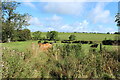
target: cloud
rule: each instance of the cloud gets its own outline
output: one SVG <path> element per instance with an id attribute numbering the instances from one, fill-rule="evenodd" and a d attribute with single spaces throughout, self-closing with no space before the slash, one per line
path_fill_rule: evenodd
<path id="1" fill-rule="evenodd" d="M 22 2 L 118 2 L 120 0 L 15 0 L 13 1 Z M 12 1 L 10 0 L 6 1 L 8 2 Z M 4 0 L 1 1 L 3 2 Z"/>
<path id="2" fill-rule="evenodd" d="M 42 24 L 39 19 L 40 18 L 35 17 L 31 17 L 30 21 L 28 22 L 32 25 L 37 26 L 43 25 Z"/>
<path id="3" fill-rule="evenodd" d="M 55 14 L 53 16 L 49 18 L 45 18 L 45 20 L 50 21 L 58 21 L 62 20 L 62 17 L 58 16 Z"/>
<path id="4" fill-rule="evenodd" d="M 33 3 L 29 2 L 24 2 L 23 4 L 32 8 L 36 9 L 36 7 Z"/>
<path id="5" fill-rule="evenodd" d="M 110 11 L 109 10 L 105 10 L 105 8 L 106 4 L 104 3 L 97 3 L 95 7 L 91 12 L 90 17 L 94 23 L 107 23 L 112 21 L 112 19 L 110 15 Z"/>
<path id="6" fill-rule="evenodd" d="M 81 2 L 79 3 L 71 2 L 73 3 L 69 2 L 71 3 L 67 2 L 69 3 L 62 2 L 58 3 L 54 2 L 50 2 L 52 3 L 47 3 L 44 7 L 44 11 L 51 13 L 57 14 L 61 14 L 74 15 L 80 15 L 82 12 L 84 8 L 83 4 L 84 5 L 85 4 Z"/>
<path id="7" fill-rule="evenodd" d="M 87 31 L 88 30 L 88 26 L 89 22 L 86 20 L 85 20 L 81 22 L 76 22 L 72 24 L 68 24 L 61 26 L 62 27 L 58 30 L 65 32 L 63 31 L 68 32 L 80 32 Z"/>
<path id="8" fill-rule="evenodd" d="M 98 25 L 97 30 L 99 32 L 104 32 L 102 33 L 107 32 L 114 33 L 116 31 L 115 28 L 111 27 L 107 27 L 102 25 Z"/>
<path id="9" fill-rule="evenodd" d="M 34 17 L 31 21 L 35 20 L 33 21 L 35 22 L 31 22 L 32 25 L 36 27 L 37 26 L 38 26 L 37 29 L 38 27 L 40 28 L 36 30 L 45 31 L 54 31 L 52 30 L 63 32 L 80 32 L 87 31 L 88 30 L 88 26 L 89 22 L 85 20 L 84 20 L 81 22 L 75 22 L 71 24 L 65 24 L 53 22 L 54 23 L 48 23 L 50 24 L 46 23 L 48 24 L 45 23 L 41 24 L 39 20 L 37 19 L 39 18 Z M 41 26 L 40 27 L 40 25 L 41 25 Z"/>

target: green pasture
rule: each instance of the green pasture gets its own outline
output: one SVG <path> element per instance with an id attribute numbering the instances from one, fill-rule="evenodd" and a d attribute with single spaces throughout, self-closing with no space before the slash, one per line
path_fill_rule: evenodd
<path id="1" fill-rule="evenodd" d="M 7 47 L 7 48 L 16 50 L 22 52 L 24 52 L 31 47 L 32 43 L 38 44 L 37 43 L 37 41 L 22 41 L 20 42 L 15 42 L 5 43 L 1 43 L 2 47 Z"/>
<path id="2" fill-rule="evenodd" d="M 108 39 L 114 40 L 117 35 L 118 34 L 102 34 L 88 33 L 67 33 L 59 32 L 58 34 L 59 40 L 68 40 L 70 35 L 72 34 L 76 36 L 76 40 L 81 40 L 94 41 L 101 41 L 105 39 L 105 38 Z M 47 32 L 42 32 L 41 37 L 45 37 L 46 39 L 46 36 Z M 31 32 L 31 34 L 32 34 L 32 33 Z M 33 38 L 33 35 L 32 36 Z"/>

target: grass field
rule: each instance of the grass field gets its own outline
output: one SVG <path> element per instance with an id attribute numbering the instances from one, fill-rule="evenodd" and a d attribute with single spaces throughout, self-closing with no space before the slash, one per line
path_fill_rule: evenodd
<path id="1" fill-rule="evenodd" d="M 26 50 L 31 48 L 32 43 L 35 43 L 33 44 L 38 45 L 38 41 L 34 41 L 31 40 L 29 41 L 14 42 L 6 43 L 2 43 L 0 44 L 4 47 L 8 47 L 9 49 L 13 49 L 21 52 L 25 52 Z M 119 46 L 117 46 L 103 45 L 102 47 L 107 49 L 107 50 L 111 51 L 117 48 Z M 87 52 L 89 52 L 87 51 L 91 48 L 89 47 L 93 44 L 83 44 L 81 45 L 83 50 Z M 62 44 L 58 42 L 58 43 L 54 44 L 54 45 L 58 44 L 61 45 L 65 43 L 62 43 Z M 99 46 L 95 49 L 100 50 L 100 46 Z"/>
<path id="2" fill-rule="evenodd" d="M 68 40 L 70 35 L 73 34 L 76 36 L 76 40 L 81 40 L 94 41 L 101 41 L 105 39 L 105 38 L 108 39 L 114 40 L 117 35 L 118 34 L 100 34 L 86 33 L 64 33 L 60 32 L 59 31 L 58 36 L 60 39 L 61 40 Z M 46 37 L 46 33 L 48 32 L 42 32 L 41 36 L 44 37 Z"/>

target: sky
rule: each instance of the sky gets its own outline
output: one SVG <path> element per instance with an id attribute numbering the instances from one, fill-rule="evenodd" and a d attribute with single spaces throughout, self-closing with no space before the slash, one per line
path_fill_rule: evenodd
<path id="1" fill-rule="evenodd" d="M 29 19 L 30 26 L 28 26 L 26 27 L 32 31 L 32 32 L 37 31 L 47 32 L 48 31 L 53 31 L 53 30 L 61 32 L 96 32 L 105 33 L 110 32 L 112 33 L 118 31 L 118 29 L 115 22 L 115 16 L 118 11 L 118 3 L 116 2 L 21 2 L 21 5 L 17 8 L 16 12 L 18 12 L 22 14 L 27 13 L 31 15 L 30 20 Z"/>

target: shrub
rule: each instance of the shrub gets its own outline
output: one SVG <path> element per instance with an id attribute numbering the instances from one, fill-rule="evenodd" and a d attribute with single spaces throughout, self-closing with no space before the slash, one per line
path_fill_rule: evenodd
<path id="1" fill-rule="evenodd" d="M 96 50 L 96 52 L 88 52 L 88 54 L 85 54 L 81 49 L 81 44 L 55 44 L 57 45 L 53 45 L 53 47 L 47 52 L 43 52 L 39 51 L 39 47 L 35 46 L 34 49 L 31 49 L 29 50 L 22 56 L 20 52 L 17 51 L 11 52 L 11 50 L 5 49 L 3 51 L 3 59 L 2 61 L 4 62 L 3 73 L 3 78 L 37 78 L 35 77 L 42 78 L 82 78 L 86 78 L 90 79 L 95 78 L 101 78 L 105 79 L 116 78 L 117 74 L 119 79 L 120 68 L 118 60 L 119 51 L 108 51 L 105 49 L 104 48 L 102 52 L 100 52 Z"/>
<path id="2" fill-rule="evenodd" d="M 37 32 L 33 32 L 33 37 L 34 35 L 33 39 L 36 40 L 40 40 L 41 38 L 41 32 L 39 31 L 35 31 Z"/>
<path id="3" fill-rule="evenodd" d="M 57 40 L 58 38 L 58 32 L 56 31 L 51 31 L 46 33 L 48 34 L 46 35 L 48 39 L 53 40 Z"/>
<path id="4" fill-rule="evenodd" d="M 14 34 L 14 38 L 11 40 L 16 41 L 24 41 L 32 39 L 31 38 L 31 33 L 29 29 L 25 29 L 23 30 L 15 31 Z"/>
<path id="5" fill-rule="evenodd" d="M 74 39 L 75 41 L 76 36 L 74 35 L 70 35 L 69 38 L 69 40 L 73 41 Z"/>

